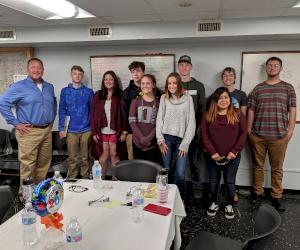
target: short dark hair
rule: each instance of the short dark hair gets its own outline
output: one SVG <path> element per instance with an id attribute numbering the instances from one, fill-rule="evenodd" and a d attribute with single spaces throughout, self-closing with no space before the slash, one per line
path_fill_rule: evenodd
<path id="1" fill-rule="evenodd" d="M 225 72 L 233 73 L 235 78 L 236 78 L 236 72 L 234 68 L 230 67 L 227 67 L 223 69 L 221 75 L 222 79 L 224 77 L 222 76 L 226 73 Z"/>
<path id="2" fill-rule="evenodd" d="M 177 88 L 175 95 L 178 97 L 181 97 L 183 94 L 182 81 L 180 76 L 177 72 L 173 72 L 169 74 L 166 80 L 165 88 L 164 92 L 165 94 L 167 99 L 169 99 L 171 96 L 171 94 L 169 90 L 168 89 L 168 80 L 170 77 L 174 77 L 176 78 L 176 82 Z"/>
<path id="3" fill-rule="evenodd" d="M 84 75 L 84 71 L 81 66 L 77 65 L 73 65 L 71 69 L 71 73 L 74 69 L 75 70 L 82 72 Z"/>
<path id="4" fill-rule="evenodd" d="M 267 59 L 266 64 L 266 65 L 271 61 L 278 61 L 279 62 L 281 67 L 282 67 L 282 60 L 278 57 L 271 57 Z"/>
<path id="5" fill-rule="evenodd" d="M 38 62 L 44 67 L 42 60 L 38 58 L 34 57 L 32 58 L 30 58 L 27 62 L 27 68 L 28 68 L 30 63 L 33 61 L 37 61 Z"/>
<path id="6" fill-rule="evenodd" d="M 145 71 L 145 66 L 144 62 L 136 61 L 134 61 L 130 63 L 128 67 L 129 70 L 131 71 L 133 69 L 141 68 L 144 73 Z"/>

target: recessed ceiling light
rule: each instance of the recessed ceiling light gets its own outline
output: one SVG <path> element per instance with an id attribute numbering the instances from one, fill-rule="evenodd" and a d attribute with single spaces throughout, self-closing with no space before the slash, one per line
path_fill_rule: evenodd
<path id="1" fill-rule="evenodd" d="M 180 7 L 191 7 L 192 5 L 192 3 L 188 0 L 181 0 L 181 2 L 180 0 L 178 4 L 179 6 Z"/>

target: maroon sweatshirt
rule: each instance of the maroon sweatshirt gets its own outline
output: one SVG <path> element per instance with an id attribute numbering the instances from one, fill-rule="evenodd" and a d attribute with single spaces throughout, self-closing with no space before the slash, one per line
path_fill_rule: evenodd
<path id="1" fill-rule="evenodd" d="M 149 150 L 157 145 L 157 142 L 155 137 L 156 133 L 156 119 L 160 100 L 156 96 L 153 102 L 148 102 L 144 101 L 142 96 L 139 96 L 131 102 L 129 113 L 129 123 L 132 129 L 133 141 L 136 146 L 142 150 L 145 151 Z"/>
<path id="2" fill-rule="evenodd" d="M 240 153 L 244 146 L 247 138 L 246 121 L 245 117 L 241 112 L 240 114 L 239 121 L 232 125 L 227 122 L 227 115 L 217 115 L 217 119 L 212 123 L 208 123 L 206 120 L 204 115 L 201 125 L 201 137 L 203 146 L 203 150 L 211 155 L 217 153 L 221 156 L 227 156 L 230 151 L 235 154 Z"/>

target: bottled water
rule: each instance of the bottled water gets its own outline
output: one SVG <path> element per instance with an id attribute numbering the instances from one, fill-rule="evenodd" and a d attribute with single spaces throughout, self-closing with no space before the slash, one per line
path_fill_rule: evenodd
<path id="1" fill-rule="evenodd" d="M 140 223 L 143 221 L 144 217 L 144 198 L 143 191 L 141 187 L 141 184 L 139 184 L 136 189 L 133 193 L 132 198 L 133 216 L 133 217 L 134 222 Z"/>
<path id="2" fill-rule="evenodd" d="M 23 191 L 22 193 L 24 204 L 31 203 L 32 195 L 34 188 L 34 183 L 33 179 L 29 178 L 28 178 L 23 181 L 23 187 L 22 185 Z"/>
<path id="3" fill-rule="evenodd" d="M 72 217 L 66 229 L 66 235 L 67 245 L 68 245 L 67 249 L 77 250 L 82 249 L 81 243 L 82 239 L 82 230 L 80 225 L 76 217 Z"/>
<path id="4" fill-rule="evenodd" d="M 100 189 L 101 185 L 101 179 L 102 171 L 99 161 L 95 160 L 94 163 L 94 164 L 92 168 L 93 180 L 93 185 L 95 189 Z"/>
<path id="5" fill-rule="evenodd" d="M 23 239 L 24 245 L 31 245 L 35 244 L 38 240 L 38 236 L 36 226 L 36 215 L 32 207 L 32 205 L 29 201 L 29 203 L 26 203 L 25 207 L 21 215 L 22 219 L 23 229 Z"/>
<path id="6" fill-rule="evenodd" d="M 168 181 L 168 170 L 166 169 L 161 169 L 157 177 L 157 201 L 160 203 L 166 203 L 168 199 L 168 189 L 167 185 Z"/>
<path id="7" fill-rule="evenodd" d="M 53 180 L 54 179 L 58 181 L 62 184 L 63 184 L 63 180 L 64 180 L 61 174 L 60 175 L 60 171 L 55 171 L 53 176 Z"/>

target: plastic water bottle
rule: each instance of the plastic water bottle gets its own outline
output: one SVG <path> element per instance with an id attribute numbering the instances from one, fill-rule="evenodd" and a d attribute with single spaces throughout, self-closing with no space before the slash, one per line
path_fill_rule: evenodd
<path id="1" fill-rule="evenodd" d="M 58 181 L 62 184 L 63 184 L 63 180 L 64 180 L 61 174 L 60 175 L 60 171 L 55 171 L 53 176 L 53 180 L 54 179 Z"/>
<path id="2" fill-rule="evenodd" d="M 132 198 L 133 216 L 133 218 L 134 222 L 139 223 L 140 223 L 143 221 L 144 217 L 144 198 L 143 191 L 140 184 L 139 184 L 136 189 L 133 193 Z"/>
<path id="3" fill-rule="evenodd" d="M 36 226 L 36 215 L 32 207 L 32 205 L 29 201 L 29 203 L 26 203 L 25 207 L 21 215 L 22 219 L 23 229 L 23 241 L 26 246 L 35 244 L 38 240 L 38 236 Z"/>
<path id="4" fill-rule="evenodd" d="M 95 189 L 100 189 L 101 185 L 101 180 L 102 170 L 100 164 L 98 160 L 96 160 L 95 159 L 94 164 L 92 168 L 93 180 L 93 185 Z"/>
<path id="5" fill-rule="evenodd" d="M 26 205 L 27 203 L 31 203 L 33 190 L 34 190 L 34 182 L 32 178 L 28 178 L 24 180 L 23 181 L 23 187 L 22 185 L 23 190 L 22 194 L 24 203 Z"/>
<path id="6" fill-rule="evenodd" d="M 70 250 L 77 250 L 82 249 L 81 240 L 82 242 L 82 230 L 80 225 L 76 217 L 72 217 L 66 229 L 66 240 L 68 244 L 67 249 Z"/>
<path id="7" fill-rule="evenodd" d="M 157 177 L 157 202 L 162 203 L 166 203 L 168 199 L 168 186 L 167 188 L 168 180 L 168 170 L 162 168 L 159 172 L 159 173 Z"/>

